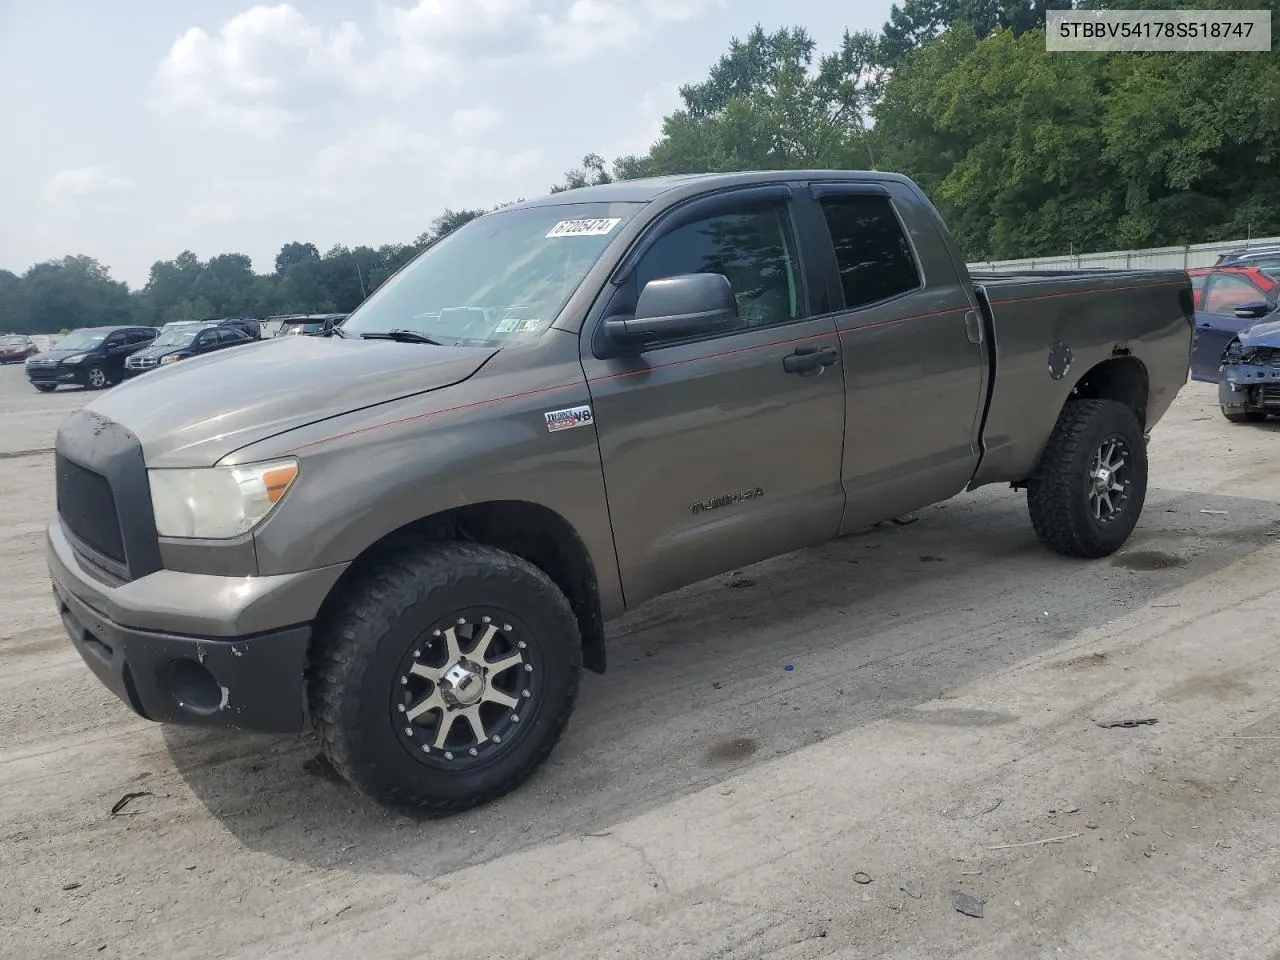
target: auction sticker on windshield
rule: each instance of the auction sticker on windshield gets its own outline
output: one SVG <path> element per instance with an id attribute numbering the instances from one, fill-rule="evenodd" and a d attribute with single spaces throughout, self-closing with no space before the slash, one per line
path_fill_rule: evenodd
<path id="1" fill-rule="evenodd" d="M 562 221 L 555 224 L 544 238 L 553 238 L 575 236 L 599 236 L 608 235 L 621 221 L 620 217 L 609 219 L 587 219 Z"/>

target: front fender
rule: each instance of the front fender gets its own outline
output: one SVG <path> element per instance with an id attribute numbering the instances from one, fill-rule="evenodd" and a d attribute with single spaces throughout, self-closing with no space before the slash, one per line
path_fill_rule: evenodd
<path id="1" fill-rule="evenodd" d="M 548 431 L 545 413 L 590 404 L 590 397 L 576 352 L 576 338 L 566 359 L 517 369 L 496 359 L 473 378 L 457 386 L 327 420 L 243 448 L 222 462 L 251 462 L 291 454 L 300 460 L 300 476 L 273 514 L 254 532 L 259 572 L 263 576 L 349 562 L 380 539 L 410 522 L 461 506 L 497 500 L 520 500 L 546 507 L 565 519 L 583 542 L 598 573 L 602 607 L 609 610 L 622 601 L 594 423 L 571 429 Z"/>

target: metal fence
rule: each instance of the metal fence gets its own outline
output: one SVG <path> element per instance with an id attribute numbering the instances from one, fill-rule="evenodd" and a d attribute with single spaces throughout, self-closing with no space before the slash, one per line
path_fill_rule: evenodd
<path id="1" fill-rule="evenodd" d="M 968 263 L 970 271 L 1041 270 L 1070 269 L 1136 269 L 1153 268 L 1188 269 L 1213 265 L 1219 255 L 1248 247 L 1280 245 L 1280 237 L 1271 237 L 1167 247 L 993 261 Z"/>

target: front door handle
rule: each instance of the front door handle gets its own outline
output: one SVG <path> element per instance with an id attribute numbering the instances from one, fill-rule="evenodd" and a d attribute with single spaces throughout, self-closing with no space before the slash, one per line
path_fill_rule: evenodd
<path id="1" fill-rule="evenodd" d="M 835 363 L 839 357 L 839 353 L 837 349 L 829 347 L 820 349 L 816 348 L 799 348 L 793 353 L 784 358 L 783 364 L 785 372 L 806 375 L 820 372 L 826 367 Z"/>
<path id="2" fill-rule="evenodd" d="M 1198 326 L 1200 328 L 1209 328 L 1212 326 L 1210 322 L 1205 321 L 1199 323 Z"/>

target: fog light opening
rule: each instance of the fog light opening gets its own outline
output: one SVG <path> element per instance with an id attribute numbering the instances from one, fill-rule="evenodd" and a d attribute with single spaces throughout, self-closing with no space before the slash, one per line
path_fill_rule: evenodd
<path id="1" fill-rule="evenodd" d="M 171 661 L 166 672 L 166 685 L 177 706 L 184 711 L 197 715 L 206 716 L 217 712 L 222 706 L 224 695 L 223 689 L 209 670 L 195 660 L 181 659 Z"/>

